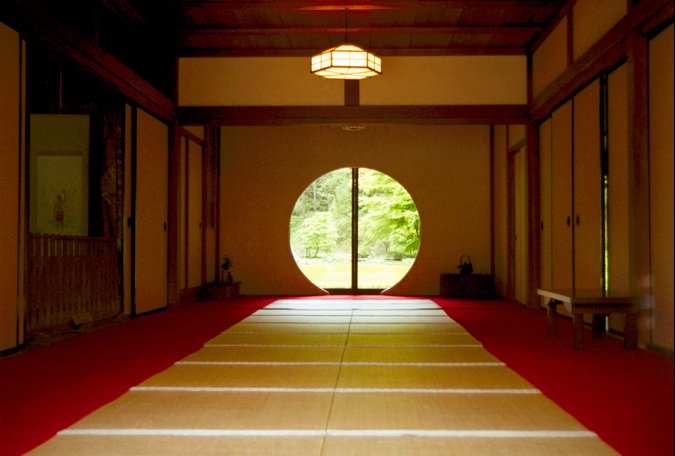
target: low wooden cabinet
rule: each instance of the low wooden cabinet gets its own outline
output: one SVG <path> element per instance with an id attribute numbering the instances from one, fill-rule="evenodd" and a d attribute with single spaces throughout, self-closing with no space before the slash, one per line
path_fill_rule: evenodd
<path id="1" fill-rule="evenodd" d="M 490 274 L 470 274 L 464 275 L 447 273 L 440 275 L 440 296 L 447 297 L 470 299 L 494 299 L 494 275 Z"/>
<path id="2" fill-rule="evenodd" d="M 240 282 L 236 282 L 228 283 L 222 283 L 208 284 L 204 290 L 204 295 L 206 299 L 213 300 L 217 300 L 237 298 L 239 296 L 239 292 Z"/>

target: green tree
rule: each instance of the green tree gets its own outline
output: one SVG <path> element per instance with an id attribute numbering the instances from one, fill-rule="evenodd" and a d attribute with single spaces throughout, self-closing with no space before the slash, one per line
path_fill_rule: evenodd
<path id="1" fill-rule="evenodd" d="M 362 170 L 359 179 L 359 186 L 360 192 L 359 199 L 360 225 L 359 236 L 363 249 L 374 249 L 378 243 L 384 245 L 385 251 L 392 255 L 414 255 L 418 251 L 420 243 L 420 224 L 419 215 L 412 199 L 408 192 L 397 182 L 385 174 L 371 170 Z"/>
<path id="2" fill-rule="evenodd" d="M 334 248 L 349 248 L 351 240 L 351 176 L 352 170 L 348 168 L 343 168 L 319 177 L 304 191 L 296 203 L 291 219 L 291 232 L 292 244 L 298 251 L 302 249 L 301 242 L 296 234 L 307 219 L 319 212 L 329 212 L 332 216 L 332 222 L 337 232 Z"/>
<path id="3" fill-rule="evenodd" d="M 335 247 L 337 236 L 337 231 L 330 212 L 316 212 L 303 220 L 297 231 L 298 238 L 304 247 L 305 257 L 310 258 L 318 258 L 319 252 L 330 253 Z"/>

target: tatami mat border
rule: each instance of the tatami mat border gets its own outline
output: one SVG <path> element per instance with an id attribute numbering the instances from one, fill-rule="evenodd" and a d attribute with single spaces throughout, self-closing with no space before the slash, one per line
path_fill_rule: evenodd
<path id="1" fill-rule="evenodd" d="M 324 393 L 351 394 L 445 394 L 465 394 L 469 395 L 480 394 L 509 395 L 524 395 L 541 394 L 540 390 L 532 388 L 416 388 L 303 388 L 281 387 L 196 387 L 174 386 L 139 386 L 129 389 L 133 392 L 169 392 L 222 393 Z"/>
<path id="2" fill-rule="evenodd" d="M 336 437 L 391 437 L 395 438 L 406 436 L 436 438 L 450 437 L 457 438 L 596 438 L 597 434 L 591 431 L 582 430 L 572 431 L 542 430 L 529 431 L 525 430 L 482 430 L 478 429 L 462 430 L 418 430 L 414 429 L 380 430 L 299 430 L 259 429 L 238 430 L 230 429 L 148 429 L 128 428 L 126 429 L 67 429 L 60 431 L 57 435 L 68 436 L 165 436 L 228 437 L 323 437 L 327 436 Z"/>
<path id="3" fill-rule="evenodd" d="M 265 347 L 270 348 L 274 347 L 293 348 L 303 347 L 307 348 L 320 347 L 343 347 L 347 346 L 353 348 L 438 348 L 450 348 L 457 347 L 461 348 L 476 347 L 482 347 L 482 345 L 478 343 L 464 344 L 240 344 L 242 343 L 232 344 L 211 343 L 203 345 L 206 347 Z"/>
<path id="4" fill-rule="evenodd" d="M 484 366 L 488 367 L 505 366 L 504 362 L 366 362 L 316 361 L 306 361 L 308 362 L 299 361 L 295 362 L 273 361 L 181 361 L 174 363 L 177 365 L 235 365 L 285 366 L 283 365 L 296 366 L 329 365 L 354 366 L 372 366 L 415 367 L 480 367 Z"/>

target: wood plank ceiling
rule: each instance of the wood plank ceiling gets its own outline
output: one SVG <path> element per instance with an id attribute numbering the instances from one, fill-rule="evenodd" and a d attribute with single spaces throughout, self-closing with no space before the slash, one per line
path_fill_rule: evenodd
<path id="1" fill-rule="evenodd" d="M 86 102 L 73 98 L 73 90 L 64 90 L 64 103 L 60 101 L 61 83 L 67 89 L 69 82 L 91 97 L 102 92 L 97 87 L 87 91 L 79 70 L 96 75 L 131 98 L 144 103 L 154 113 L 170 120 L 175 114 L 173 104 L 176 91 L 176 57 L 188 56 L 308 56 L 348 41 L 383 56 L 464 55 L 526 55 L 546 35 L 569 5 L 567 0 L 242 0 L 0 0 L 0 19 L 22 31 L 32 44 L 29 56 L 34 96 L 33 108 L 47 110 L 54 105 L 81 105 Z M 432 110 L 419 113 L 371 113 L 357 120 L 387 120 L 394 117 L 475 122 L 517 122 L 526 117 L 526 106 L 519 106 L 493 120 L 495 109 L 489 109 L 489 114 L 465 110 L 460 113 Z M 304 117 L 297 119 L 292 114 L 275 112 L 283 121 L 323 121 L 326 116 L 354 119 L 367 111 L 363 106 L 355 114 L 349 105 L 337 113 L 303 113 Z M 197 114 L 225 117 L 220 123 L 247 123 L 251 115 L 269 117 L 267 113 L 201 112 Z M 59 56 L 75 63 L 76 69 L 71 70 L 57 61 Z M 44 86 L 45 90 L 35 92 L 36 86 Z"/>
<path id="2" fill-rule="evenodd" d="M 386 0 L 338 1 L 299 0 L 278 1 L 266 0 L 231 1 L 223 0 L 177 0 L 172 4 L 176 41 L 176 50 L 179 55 L 308 55 L 347 41 L 383 55 L 467 55 L 524 54 L 555 21 L 566 2 L 562 0 L 474 0 L 437 1 Z M 144 14 L 151 17 L 158 12 L 145 6 Z M 149 3 L 138 1 L 139 10 Z"/>
<path id="3" fill-rule="evenodd" d="M 326 0 L 175 0 L 166 2 L 134 0 L 101 0 L 110 6 L 128 5 L 151 29 L 169 31 L 163 38 L 168 46 L 172 46 L 176 56 L 309 56 L 347 41 L 382 56 L 470 55 L 526 55 L 557 21 L 568 0 L 350 0 L 346 1 Z M 258 124 L 263 118 L 266 123 L 323 123 L 349 120 L 353 122 L 399 122 L 413 119 L 417 122 L 492 123 L 521 123 L 527 116 L 527 106 L 509 106 L 506 113 L 492 106 L 478 111 L 465 107 L 458 112 L 436 107 L 423 108 L 421 112 L 401 112 L 388 108 L 384 112 L 378 108 L 346 106 L 325 112 L 304 108 L 300 114 L 276 109 L 272 113 L 255 108 L 228 109 L 182 108 L 178 113 L 184 121 L 205 124 Z"/>

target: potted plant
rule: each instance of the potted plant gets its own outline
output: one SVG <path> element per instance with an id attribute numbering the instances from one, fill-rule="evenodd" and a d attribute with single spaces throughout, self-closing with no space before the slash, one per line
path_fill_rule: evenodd
<path id="1" fill-rule="evenodd" d="M 229 257 L 226 254 L 221 265 L 221 269 L 223 270 L 223 274 L 221 278 L 221 282 L 231 284 L 234 282 L 230 269 L 232 267 L 232 263 Z"/>
<path id="2" fill-rule="evenodd" d="M 235 298 L 239 296 L 239 286 L 241 282 L 237 281 L 234 281 L 231 271 L 232 266 L 232 262 L 228 255 L 225 255 L 220 266 L 222 271 L 219 281 L 206 288 L 208 299 L 224 299 Z"/>

